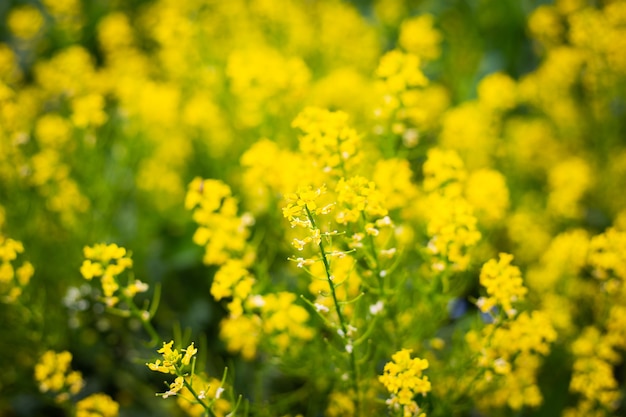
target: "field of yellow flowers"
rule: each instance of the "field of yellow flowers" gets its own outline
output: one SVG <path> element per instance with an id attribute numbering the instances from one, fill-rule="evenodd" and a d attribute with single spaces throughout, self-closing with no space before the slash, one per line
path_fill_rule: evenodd
<path id="1" fill-rule="evenodd" d="M 6 417 L 229 416 L 288 417 L 455 417 L 526 416 L 601 417 L 626 415 L 626 12 L 625 0 L 227 0 L 5 0 L 0 3 L 0 413 Z"/>

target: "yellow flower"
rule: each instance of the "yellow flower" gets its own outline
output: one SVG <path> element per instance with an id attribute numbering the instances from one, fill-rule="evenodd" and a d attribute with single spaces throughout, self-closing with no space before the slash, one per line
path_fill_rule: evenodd
<path id="1" fill-rule="evenodd" d="M 392 50 L 383 56 L 376 71 L 376 75 L 383 80 L 385 88 L 391 93 L 398 93 L 406 90 L 412 87 L 423 87 L 427 85 L 429 81 L 420 69 L 420 59 L 417 55 L 410 53 L 404 53 L 398 50 Z"/>
<path id="2" fill-rule="evenodd" d="M 197 348 L 194 347 L 194 343 L 192 342 L 185 350 L 184 348 L 185 354 L 182 359 L 181 362 L 182 365 L 189 365 L 192 357 L 197 353 Z"/>
<path id="3" fill-rule="evenodd" d="M 44 24 L 44 20 L 40 11 L 32 5 L 22 5 L 11 10 L 7 18 L 7 24 L 10 31 L 14 36 L 25 40 L 29 40 L 35 37 L 40 31 Z"/>
<path id="4" fill-rule="evenodd" d="M 106 394 L 100 393 L 95 393 L 79 401 L 76 405 L 76 417 L 117 417 L 119 413 L 119 404 Z"/>
<path id="5" fill-rule="evenodd" d="M 506 74 L 497 72 L 489 75 L 482 79 L 477 87 L 479 102 L 490 110 L 499 111 L 505 111 L 513 109 L 517 103 L 517 86 L 514 80 Z"/>
<path id="6" fill-rule="evenodd" d="M 178 376 L 173 383 L 171 383 L 169 387 L 170 389 L 161 395 L 164 399 L 177 394 L 183 387 L 184 385 L 184 377 L 180 376 Z"/>
<path id="7" fill-rule="evenodd" d="M 241 353 L 244 359 L 251 360 L 255 357 L 262 334 L 262 323 L 260 318 L 256 315 L 242 315 L 235 317 L 229 317 L 223 320 L 220 324 L 220 338 L 225 341 L 227 350 L 232 353 Z"/>
<path id="8" fill-rule="evenodd" d="M 156 352 L 162 354 L 162 360 L 158 359 L 153 363 L 146 363 L 150 370 L 156 371 L 164 373 L 176 374 L 181 363 L 180 362 L 183 356 L 177 349 L 172 349 L 174 341 L 173 340 L 167 343 L 164 342 L 162 347 Z"/>
<path id="9" fill-rule="evenodd" d="M 479 218 L 492 222 L 504 219 L 507 210 L 509 206 L 509 192 L 504 175 L 497 171 L 489 169 L 482 169 L 472 172 L 466 183 L 466 196 L 468 201 L 475 209 Z"/>
<path id="10" fill-rule="evenodd" d="M 362 141 L 360 136 L 348 123 L 348 116 L 345 112 L 339 111 L 334 112 L 316 107 L 307 107 L 292 121 L 292 127 L 300 128 L 305 134 L 299 138 L 299 148 L 301 153 L 311 158 L 314 166 L 321 169 L 326 173 L 343 175 L 357 167 L 361 159 L 359 154 Z"/>
<path id="11" fill-rule="evenodd" d="M 312 339 L 314 335 L 313 329 L 306 325 L 309 318 L 307 310 L 303 307 L 295 304 L 296 295 L 288 292 L 281 292 L 276 294 L 269 294 L 263 297 L 262 315 L 263 319 L 263 329 L 266 334 L 272 337 L 278 348 L 282 352 L 292 345 L 293 341 L 306 341 Z"/>
<path id="12" fill-rule="evenodd" d="M 343 224 L 358 222 L 362 215 L 366 215 L 370 218 L 382 217 L 387 215 L 388 212 L 384 203 L 384 195 L 376 188 L 376 184 L 360 176 L 355 176 L 347 179 L 341 178 L 336 186 L 337 200 L 339 208 L 336 218 L 337 222 Z"/>
<path id="13" fill-rule="evenodd" d="M 90 260 L 84 260 L 82 265 L 80 269 L 81 274 L 85 279 L 90 280 L 95 277 L 102 275 L 104 271 L 101 264 L 97 262 L 94 263 Z"/>
<path id="14" fill-rule="evenodd" d="M 481 311 L 486 312 L 494 305 L 499 305 L 503 307 L 505 313 L 510 316 L 515 314 L 512 303 L 523 300 L 527 290 L 523 285 L 520 269 L 510 264 L 513 259 L 512 255 L 504 253 L 500 253 L 498 261 L 493 259 L 484 264 L 481 270 L 480 277 L 480 282 L 487 292 L 490 298 L 481 306 Z"/>
<path id="15" fill-rule="evenodd" d="M 184 207 L 193 211 L 193 219 L 199 226 L 193 238 L 194 242 L 205 247 L 204 264 L 222 265 L 235 254 L 242 255 L 246 251 L 250 225 L 255 221 L 251 216 L 244 215 L 240 217 L 237 216 L 238 202 L 231 194 L 230 187 L 218 180 L 196 178 L 189 185 Z"/>
<path id="16" fill-rule="evenodd" d="M 387 363 L 384 368 L 384 373 L 378 379 L 384 385 L 391 395 L 390 399 L 387 402 L 390 408 L 401 406 L 405 416 L 409 410 L 418 412 L 419 408 L 413 400 L 414 396 L 418 394 L 426 395 L 431 389 L 431 384 L 427 377 L 422 374 L 429 366 L 427 359 L 415 358 L 410 357 L 412 350 L 408 349 L 403 349 L 392 355 L 392 361 Z"/>
<path id="17" fill-rule="evenodd" d="M 56 395 L 57 401 L 64 401 L 68 399 L 70 394 L 77 394 L 84 385 L 81 373 L 71 369 L 72 354 L 68 351 L 64 351 L 57 353 L 51 350 L 44 353 L 40 358 L 35 367 L 35 380 L 39 383 L 39 387 L 42 392 L 50 392 Z"/>
<path id="18" fill-rule="evenodd" d="M 82 128 L 91 126 L 96 127 L 100 126 L 106 122 L 108 118 L 108 114 L 104 111 L 105 101 L 103 96 L 99 94 L 89 94 L 84 96 L 75 98 L 72 102 L 72 108 L 73 112 L 72 116 L 72 120 L 75 126 Z"/>
<path id="19" fill-rule="evenodd" d="M 434 16 L 430 14 L 423 14 L 418 16 L 405 20 L 400 27 L 400 33 L 398 42 L 402 48 L 408 52 L 412 53 L 424 60 L 433 60 L 438 58 L 441 53 L 440 45 L 442 40 L 442 36 L 440 32 L 434 28 Z"/>

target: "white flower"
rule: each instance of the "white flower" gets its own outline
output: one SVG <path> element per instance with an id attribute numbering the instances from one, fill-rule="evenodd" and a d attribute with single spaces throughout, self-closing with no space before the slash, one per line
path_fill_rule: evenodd
<path id="1" fill-rule="evenodd" d="M 314 304 L 314 305 L 317 311 L 320 312 L 325 312 L 325 313 L 329 311 L 329 309 L 327 306 L 317 303 Z"/>
<path id="2" fill-rule="evenodd" d="M 250 298 L 251 304 L 256 307 L 259 308 L 264 306 L 265 305 L 265 301 L 262 295 L 255 295 L 251 297 Z"/>
<path id="3" fill-rule="evenodd" d="M 371 314 L 376 315 L 382 311 L 384 307 L 384 303 L 382 301 L 378 301 L 378 302 L 370 306 L 369 309 Z"/>

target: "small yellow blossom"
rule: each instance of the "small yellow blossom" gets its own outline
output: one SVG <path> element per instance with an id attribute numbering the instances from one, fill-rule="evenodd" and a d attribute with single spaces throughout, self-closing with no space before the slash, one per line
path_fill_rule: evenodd
<path id="1" fill-rule="evenodd" d="M 85 279 L 90 280 L 94 277 L 100 276 L 103 272 L 102 265 L 99 263 L 95 263 L 90 260 L 84 260 L 80 270 L 81 273 Z"/>
<path id="2" fill-rule="evenodd" d="M 174 342 L 173 340 L 167 343 L 164 342 L 162 347 L 156 352 L 161 354 L 162 358 L 157 360 L 153 363 L 147 363 L 146 365 L 151 370 L 163 373 L 177 375 L 184 370 L 182 368 L 189 366 L 192 358 L 197 352 L 193 342 L 185 349 L 181 350 L 186 353 L 184 355 L 177 349 L 172 349 Z"/>
<path id="3" fill-rule="evenodd" d="M 230 187 L 219 180 L 196 178 L 189 184 L 184 206 L 189 210 L 193 210 L 193 219 L 199 226 L 193 237 L 195 243 L 206 248 L 203 260 L 206 264 L 220 265 L 224 263 L 234 254 L 243 255 L 247 248 L 246 244 L 249 233 L 249 227 L 254 219 L 250 216 L 237 216 L 238 202 L 231 194 Z"/>
<path id="4" fill-rule="evenodd" d="M 442 36 L 440 32 L 434 28 L 434 16 L 430 14 L 424 14 L 405 20 L 401 25 L 398 43 L 404 50 L 413 54 L 426 61 L 437 59 L 441 53 L 441 49 L 440 45 L 442 40 Z"/>
<path id="5" fill-rule="evenodd" d="M 242 357 L 247 360 L 252 360 L 256 355 L 258 346 L 262 338 L 263 333 L 262 326 L 262 322 L 259 316 L 255 315 L 241 315 L 237 317 L 229 317 L 223 320 L 220 324 L 220 338 L 225 341 L 227 350 L 232 353 L 241 353 Z"/>
<path id="6" fill-rule="evenodd" d="M 480 104 L 486 106 L 488 109 L 496 111 L 505 111 L 513 109 L 517 103 L 517 86 L 514 80 L 509 76 L 503 73 L 497 72 L 489 75 L 482 79 L 477 87 L 478 91 L 478 96 Z"/>
<path id="7" fill-rule="evenodd" d="M 57 401 L 64 401 L 68 399 L 70 394 L 75 395 L 81 390 L 84 384 L 81 373 L 71 369 L 72 354 L 68 351 L 64 351 L 57 353 L 51 350 L 44 353 L 40 358 L 35 367 L 35 380 L 39 383 L 39 387 L 42 392 L 49 392 L 56 395 Z"/>
<path id="8" fill-rule="evenodd" d="M 197 348 L 194 347 L 194 343 L 192 342 L 185 350 L 184 348 L 185 354 L 181 360 L 181 364 L 186 366 L 190 364 L 191 359 L 197 352 Z"/>
<path id="9" fill-rule="evenodd" d="M 35 7 L 31 5 L 22 5 L 11 10 L 7 18 L 7 24 L 10 31 L 13 35 L 21 39 L 29 40 L 35 37 L 41 30 L 44 24 L 44 19 L 40 11 Z"/>
<path id="10" fill-rule="evenodd" d="M 100 393 L 95 393 L 79 401 L 76 405 L 76 417 L 117 417 L 119 414 L 119 404 L 106 394 Z"/>
<path id="11" fill-rule="evenodd" d="M 391 395 L 390 399 L 387 402 L 390 408 L 394 409 L 401 408 L 404 416 L 409 415 L 417 415 L 420 409 L 414 400 L 415 395 L 419 394 L 424 395 L 431 391 L 431 384 L 427 376 L 423 375 L 423 371 L 430 367 L 427 359 L 411 358 L 411 349 L 403 349 L 392 355 L 392 362 L 388 362 L 385 366 L 383 375 L 379 376 L 379 381 L 384 385 Z"/>
<path id="12" fill-rule="evenodd" d="M 515 311 L 512 306 L 512 303 L 523 300 L 527 290 L 523 285 L 520 269 L 510 264 L 514 256 L 504 253 L 500 253 L 498 261 L 493 259 L 484 264 L 481 270 L 480 277 L 480 283 L 486 290 L 489 297 L 480 307 L 481 311 L 486 312 L 495 305 L 500 305 L 508 316 L 514 315 Z"/>
<path id="13" fill-rule="evenodd" d="M 98 94 L 90 94 L 85 96 L 75 98 L 72 102 L 72 111 L 73 109 L 72 120 L 74 125 L 80 128 L 90 127 L 88 126 L 96 127 L 100 126 L 106 122 L 108 118 L 107 114 L 104 110 L 105 102 L 103 97 Z"/>
<path id="14" fill-rule="evenodd" d="M 420 59 L 417 55 L 410 53 L 404 53 L 398 50 L 392 50 L 383 56 L 376 71 L 376 75 L 383 80 L 385 88 L 391 93 L 395 94 L 406 90 L 413 87 L 423 87 L 427 85 L 429 81 L 420 69 Z"/>
<path id="15" fill-rule="evenodd" d="M 213 378 L 208 378 L 201 374 L 195 374 L 193 378 L 188 381 L 191 387 L 202 401 L 211 401 L 213 414 L 217 417 L 226 417 L 232 409 L 230 402 L 221 395 L 225 388 L 220 380 Z M 177 404 L 191 417 L 202 417 L 206 414 L 206 410 L 191 393 L 188 387 L 185 386 L 177 392 Z"/>
<path id="16" fill-rule="evenodd" d="M 129 297 L 132 297 L 138 293 L 147 290 L 147 285 L 137 280 L 131 282 L 121 287 L 118 277 L 124 272 L 132 267 L 132 260 L 127 253 L 126 249 L 115 244 L 96 244 L 93 246 L 88 246 L 84 247 L 83 252 L 86 258 L 81 265 L 80 271 L 83 277 L 89 281 L 96 277 L 100 277 L 100 282 L 104 298 L 104 302 L 111 307 L 115 306 L 119 301 L 119 291 Z"/>
<path id="17" fill-rule="evenodd" d="M 438 190 L 445 189 L 447 194 L 460 194 L 461 190 L 459 185 L 465 181 L 467 174 L 463 162 L 459 156 L 455 151 L 448 150 L 444 150 L 437 148 L 431 148 L 428 152 L 426 161 L 423 166 L 424 180 L 423 185 L 425 192 L 432 192 Z"/>
<path id="18" fill-rule="evenodd" d="M 24 260 L 20 266 L 15 265 L 20 261 L 17 261 L 19 255 L 24 252 L 24 248 L 21 242 L 6 237 L 0 234 L 0 300 L 13 304 L 21 295 L 25 287 L 29 284 L 30 280 L 34 273 L 34 268 L 32 264 Z"/>
<path id="19" fill-rule="evenodd" d="M 276 294 L 269 294 L 263 297 L 264 302 L 262 307 L 263 329 L 266 335 L 270 336 L 273 340 L 280 352 L 284 352 L 296 341 L 306 341 L 311 340 L 314 336 L 314 331 L 306 324 L 309 318 L 309 314 L 304 307 L 295 304 L 296 295 L 288 292 L 280 292 Z"/>
<path id="20" fill-rule="evenodd" d="M 488 222 L 494 222 L 504 219 L 509 205 L 509 192 L 504 175 L 497 171 L 489 169 L 481 169 L 471 173 L 466 182 L 466 196 L 468 201 L 475 209 L 478 217 Z"/>
<path id="21" fill-rule="evenodd" d="M 359 221 L 363 215 L 369 218 L 376 218 L 386 216 L 388 212 L 384 203 L 384 196 L 380 191 L 376 189 L 376 184 L 360 176 L 355 176 L 347 179 L 341 178 L 336 186 L 337 200 L 339 208 L 336 217 L 337 222 L 341 224 L 354 223 Z"/>
<path id="22" fill-rule="evenodd" d="M 299 148 L 302 153 L 310 158 L 314 167 L 321 169 L 326 173 L 336 173 L 344 175 L 357 167 L 360 161 L 361 137 L 348 123 L 348 115 L 341 111 L 332 112 L 328 110 L 315 107 L 307 107 L 292 121 L 292 126 L 300 129 L 304 134 L 299 139 Z"/>

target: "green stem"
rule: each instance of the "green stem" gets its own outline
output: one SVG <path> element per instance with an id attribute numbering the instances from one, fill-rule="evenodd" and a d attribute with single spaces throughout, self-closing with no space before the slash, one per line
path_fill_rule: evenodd
<path id="1" fill-rule="evenodd" d="M 374 272 L 376 275 L 379 287 L 380 295 L 384 300 L 384 281 L 380 274 L 380 265 L 373 236 L 366 231 L 368 238 L 367 240 L 370 252 L 371 252 L 371 256 L 374 262 Z M 361 211 L 361 216 L 363 223 L 363 230 L 367 222 L 364 211 Z"/>
<path id="2" fill-rule="evenodd" d="M 348 337 L 348 329 L 342 312 L 341 305 L 338 301 L 328 259 L 322 239 L 319 244 L 320 251 L 333 301 L 335 306 L 343 338 Z M 350 364 L 352 371 L 352 377 L 353 387 L 355 391 L 355 399 L 356 417 L 360 415 L 360 407 L 359 377 L 354 348 L 354 345 L 352 350 L 348 352 L 350 359 Z M 314 217 L 313 216 L 307 205 L 304 205 L 305 209 L 312 228 L 317 229 Z"/>
<path id="3" fill-rule="evenodd" d="M 189 391 L 192 395 L 205 410 L 208 415 L 212 417 L 216 417 L 216 415 L 206 403 L 200 399 L 198 395 L 193 388 L 190 383 L 188 383 L 186 379 L 183 376 L 183 383 L 184 385 Z"/>
<path id="4" fill-rule="evenodd" d="M 137 307 L 131 297 L 129 297 L 123 293 L 122 290 L 121 295 L 128 306 L 132 316 L 136 317 L 141 322 L 143 327 L 150 336 L 151 339 L 148 346 L 155 346 L 160 341 L 160 337 L 158 333 L 150 321 L 152 315 L 148 312 L 147 316 L 143 314 L 144 312 Z"/>

